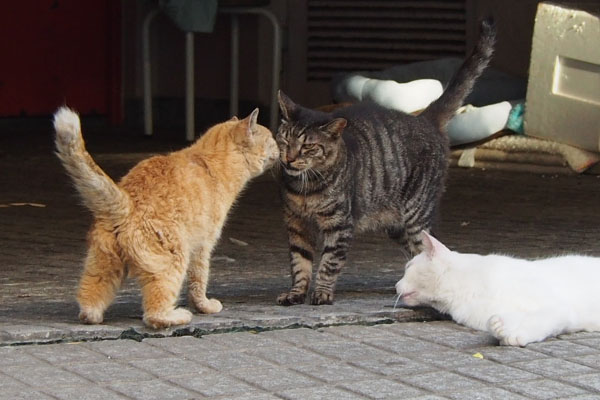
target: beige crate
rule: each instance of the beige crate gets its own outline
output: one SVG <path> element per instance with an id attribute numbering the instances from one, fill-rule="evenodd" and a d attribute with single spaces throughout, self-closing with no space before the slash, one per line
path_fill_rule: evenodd
<path id="1" fill-rule="evenodd" d="M 561 5 L 549 3 L 540 3 L 537 10 L 533 38 L 527 97 L 527 105 L 525 117 L 525 133 L 529 135 L 553 140 L 597 152 L 600 148 L 600 4 L 584 5 L 575 10 L 571 5 Z"/>

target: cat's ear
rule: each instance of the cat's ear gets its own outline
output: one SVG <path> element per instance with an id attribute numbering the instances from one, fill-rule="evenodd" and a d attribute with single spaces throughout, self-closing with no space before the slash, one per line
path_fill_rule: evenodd
<path id="1" fill-rule="evenodd" d="M 425 231 L 422 231 L 421 235 L 421 239 L 423 243 L 424 252 L 428 255 L 429 258 L 433 258 L 450 252 L 448 248 L 434 237 Z"/>
<path id="2" fill-rule="evenodd" d="M 233 121 L 234 122 L 239 120 L 237 116 L 232 116 L 229 120 L 229 121 Z"/>
<path id="3" fill-rule="evenodd" d="M 251 113 L 251 114 L 239 122 L 244 125 L 243 126 L 247 136 L 251 136 L 254 134 L 252 133 L 256 131 L 257 120 L 259 112 L 259 108 L 255 108 Z"/>
<path id="4" fill-rule="evenodd" d="M 335 139 L 339 138 L 343 132 L 343 131 L 347 124 L 347 120 L 343 118 L 336 118 L 326 124 L 319 127 L 319 131 L 326 133 L 330 138 Z"/>
<path id="5" fill-rule="evenodd" d="M 278 100 L 280 109 L 284 120 L 289 121 L 297 108 L 297 106 L 283 91 L 279 90 L 278 93 Z"/>

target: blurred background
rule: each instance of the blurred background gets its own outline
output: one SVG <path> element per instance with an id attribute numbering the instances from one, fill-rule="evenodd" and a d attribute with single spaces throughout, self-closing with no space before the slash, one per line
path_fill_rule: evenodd
<path id="1" fill-rule="evenodd" d="M 218 1 L 212 32 L 194 32 L 194 87 L 196 131 L 201 131 L 209 125 L 230 116 L 231 14 L 221 11 L 226 8 L 263 8 L 275 17 L 281 28 L 281 61 L 277 77 L 280 87 L 299 103 L 315 107 L 332 103 L 331 80 L 336 74 L 354 71 L 381 70 L 394 65 L 451 56 L 463 58 L 477 36 L 478 20 L 483 16 L 494 15 L 499 29 L 497 51 L 493 64 L 499 70 L 520 77 L 527 77 L 537 0 L 451 0 L 429 1 L 307 0 L 236 1 Z M 149 24 L 152 103 L 155 134 L 182 136 L 185 123 L 185 94 L 186 34 L 165 11 L 178 2 L 95 0 L 26 0 L 15 2 L 3 2 L 0 17 L 0 119 L 13 125 L 37 118 L 47 119 L 60 104 L 67 104 L 86 116 L 96 116 L 115 126 L 124 126 L 143 133 L 143 26 L 145 18 L 155 9 L 160 10 Z M 239 18 L 239 113 L 243 114 L 257 106 L 261 106 L 261 122 L 269 123 L 273 57 L 273 30 L 271 22 L 261 14 L 240 13 Z"/>

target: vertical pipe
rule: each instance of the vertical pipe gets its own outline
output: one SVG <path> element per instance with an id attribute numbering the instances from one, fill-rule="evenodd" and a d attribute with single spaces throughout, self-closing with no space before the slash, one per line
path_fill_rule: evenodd
<path id="1" fill-rule="evenodd" d="M 144 126 L 144 134 L 150 137 L 153 133 L 153 125 L 152 123 L 153 119 L 152 106 L 151 69 L 150 46 L 150 24 L 155 16 L 158 14 L 158 10 L 156 9 L 149 12 L 144 19 L 142 27 L 142 46 L 143 68 L 143 104 Z"/>
<path id="2" fill-rule="evenodd" d="M 185 77 L 186 75 L 185 84 L 186 85 L 185 92 L 185 115 L 186 121 L 185 125 L 186 135 L 186 140 L 191 141 L 195 140 L 195 123 L 194 96 L 195 98 L 194 89 L 194 36 L 193 32 L 186 32 L 186 46 L 185 55 L 186 59 L 185 68 Z"/>
<path id="3" fill-rule="evenodd" d="M 273 25 L 273 61 L 272 72 L 271 93 L 270 116 L 270 120 L 269 127 L 274 134 L 277 130 L 279 111 L 277 97 L 279 87 L 281 63 L 281 31 L 280 26 L 275 16 L 268 12 L 266 15 Z"/>
<path id="4" fill-rule="evenodd" d="M 231 14 L 231 58 L 230 81 L 230 103 L 229 107 L 230 111 L 230 116 L 237 116 L 238 112 L 239 92 L 239 20 L 238 16 Z"/>

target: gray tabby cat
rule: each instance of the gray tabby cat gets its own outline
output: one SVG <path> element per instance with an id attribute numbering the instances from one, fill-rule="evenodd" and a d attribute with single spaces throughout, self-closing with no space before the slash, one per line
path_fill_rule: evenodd
<path id="1" fill-rule="evenodd" d="M 416 117 L 373 104 L 361 103 L 327 113 L 311 110 L 296 104 L 283 93 L 278 93 L 283 120 L 276 137 L 280 152 L 282 191 L 284 202 L 284 214 L 289 237 L 292 283 L 290 292 L 282 293 L 277 300 L 280 305 L 292 305 L 304 303 L 312 275 L 312 266 L 319 236 L 322 240 L 321 257 L 311 301 L 313 305 L 332 304 L 336 280 L 345 263 L 354 231 L 385 230 L 389 236 L 416 255 L 421 249 L 420 231 L 430 231 L 444 187 L 448 161 L 449 143 L 444 127 L 460 106 L 491 59 L 495 37 L 495 30 L 491 21 L 484 21 L 481 25 L 480 37 L 473 52 L 459 69 L 442 96 Z"/>

